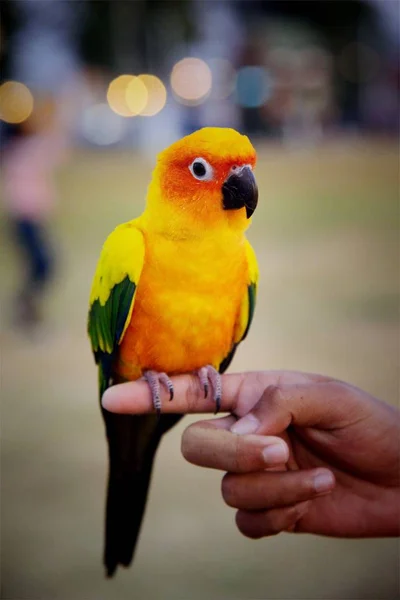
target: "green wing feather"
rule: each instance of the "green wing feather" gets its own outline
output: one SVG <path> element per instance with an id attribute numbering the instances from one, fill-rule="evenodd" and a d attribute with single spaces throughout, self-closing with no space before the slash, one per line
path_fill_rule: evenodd
<path id="1" fill-rule="evenodd" d="M 131 318 L 135 297 L 135 293 L 143 266 L 144 258 L 144 242 L 142 234 L 133 221 L 117 227 L 107 239 L 103 247 L 96 270 L 92 286 L 87 328 L 95 360 L 99 367 L 99 388 L 100 398 L 110 384 L 113 364 L 117 352 Z"/>

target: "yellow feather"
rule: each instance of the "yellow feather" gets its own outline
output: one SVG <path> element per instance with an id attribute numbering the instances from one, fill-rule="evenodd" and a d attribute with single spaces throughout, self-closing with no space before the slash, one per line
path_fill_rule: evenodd
<path id="1" fill-rule="evenodd" d="M 249 322 L 249 297 L 246 289 L 246 293 L 241 304 L 237 323 L 235 328 L 234 341 L 235 343 L 239 343 L 243 337 Z M 247 285 L 254 284 L 257 290 L 259 275 L 259 271 L 255 253 L 251 245 L 247 239 L 245 244 L 246 252 L 246 256 L 248 268 L 248 276 Z"/>
<path id="2" fill-rule="evenodd" d="M 245 160 L 254 155 L 254 149 L 248 137 L 230 128 L 208 127 L 204 127 L 182 138 L 171 145 L 159 154 L 157 164 L 161 165 L 167 161 L 171 155 L 179 155 L 183 152 L 186 156 L 191 153 L 195 156 L 205 155 L 209 158 L 219 162 L 232 158 L 239 162 Z"/>
<path id="3" fill-rule="evenodd" d="M 137 284 L 143 267 L 145 247 L 142 232 L 136 227 L 137 219 L 118 226 L 108 237 L 103 246 L 94 277 L 91 290 L 89 302 L 91 306 L 97 298 L 103 307 L 108 299 L 113 287 L 120 282 L 128 275 L 131 281 Z"/>
<path id="4" fill-rule="evenodd" d="M 248 240 L 246 240 L 246 253 L 247 261 L 249 269 L 249 283 L 253 283 L 257 288 L 259 279 L 259 270 L 256 255 L 254 250 Z"/>
<path id="5" fill-rule="evenodd" d="M 113 287 L 123 281 L 127 276 L 137 287 L 144 262 L 145 247 L 143 235 L 137 227 L 138 220 L 134 220 L 117 227 L 108 237 L 103 246 L 94 277 L 91 290 L 89 303 L 90 307 L 98 299 L 101 306 L 105 306 Z M 121 343 L 131 319 L 135 298 L 134 294 L 123 330 L 117 343 Z M 106 343 L 100 330 L 98 328 L 98 337 L 100 349 L 112 353 L 112 347 Z"/>

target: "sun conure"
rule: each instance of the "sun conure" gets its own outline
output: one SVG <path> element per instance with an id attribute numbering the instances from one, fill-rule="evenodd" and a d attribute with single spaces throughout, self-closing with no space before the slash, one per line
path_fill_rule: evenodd
<path id="1" fill-rule="evenodd" d="M 108 237 L 103 247 L 92 285 L 88 323 L 88 331 L 99 374 L 100 399 L 106 388 L 115 383 L 145 377 L 150 387 L 156 413 L 140 416 L 112 414 L 102 409 L 109 446 L 109 473 L 106 521 L 104 562 L 108 576 L 112 576 L 119 564 L 128 566 L 132 559 L 144 511 L 154 455 L 162 434 L 178 421 L 181 415 L 165 414 L 160 416 L 162 389 L 173 399 L 173 385 L 168 376 L 191 372 L 198 374 L 206 396 L 212 394 L 218 411 L 221 397 L 221 374 L 227 369 L 238 345 L 246 336 L 254 313 L 258 275 L 256 256 L 245 235 L 258 200 L 258 192 L 253 172 L 257 155 L 248 138 L 232 129 L 208 127 L 188 135 L 160 153 L 148 190 L 145 210 L 141 216 L 117 227 Z"/>

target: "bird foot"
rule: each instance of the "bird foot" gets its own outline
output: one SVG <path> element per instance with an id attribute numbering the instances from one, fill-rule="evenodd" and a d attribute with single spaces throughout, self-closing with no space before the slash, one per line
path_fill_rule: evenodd
<path id="1" fill-rule="evenodd" d="M 174 388 L 172 382 L 166 373 L 149 370 L 145 371 L 143 375 L 149 385 L 152 396 L 153 405 L 158 416 L 161 412 L 161 385 L 164 385 L 168 391 L 170 395 L 169 401 L 173 400 L 174 394 Z"/>
<path id="2" fill-rule="evenodd" d="M 213 399 L 216 405 L 215 414 L 219 412 L 221 406 L 222 386 L 221 376 L 219 372 L 213 367 L 210 365 L 201 368 L 197 371 L 197 375 L 203 388 L 204 392 L 204 397 L 207 398 L 209 390 L 209 382 L 210 380 L 213 388 Z"/>
<path id="3" fill-rule="evenodd" d="M 168 391 L 170 395 L 170 402 L 174 397 L 174 388 L 171 380 L 166 373 L 150 370 L 143 372 L 143 376 L 147 382 L 151 391 L 153 406 L 158 416 L 161 412 L 161 386 L 163 385 Z M 219 412 L 221 406 L 222 384 L 220 373 L 214 367 L 208 365 L 199 369 L 196 373 L 204 391 L 204 397 L 207 398 L 209 391 L 209 382 L 211 382 L 213 393 L 213 399 L 216 406 L 215 413 Z"/>

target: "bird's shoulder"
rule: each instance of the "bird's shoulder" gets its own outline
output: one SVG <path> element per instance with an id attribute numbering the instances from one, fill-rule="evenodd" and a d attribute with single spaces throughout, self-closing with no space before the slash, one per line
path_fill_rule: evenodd
<path id="1" fill-rule="evenodd" d="M 137 219 L 122 224 L 116 227 L 109 235 L 104 242 L 97 265 L 92 285 L 90 296 L 90 305 L 97 299 L 104 304 L 113 288 L 127 278 L 137 286 L 144 263 L 145 249 L 145 243 L 143 234 L 140 228 L 140 221 Z"/>

